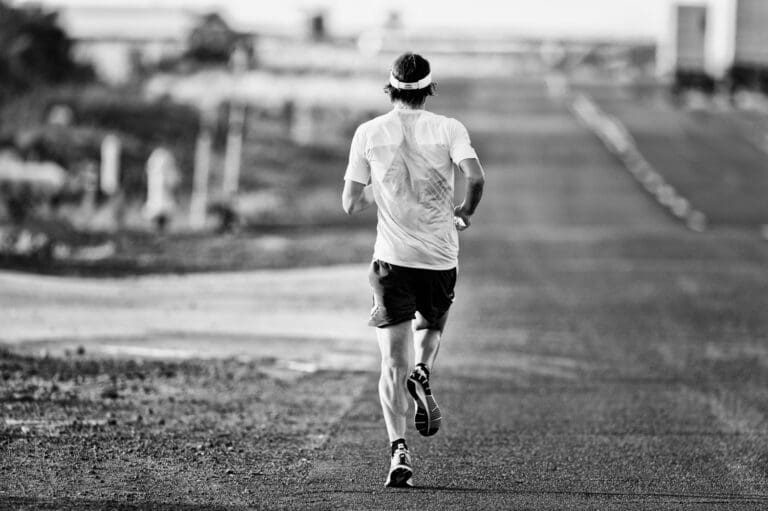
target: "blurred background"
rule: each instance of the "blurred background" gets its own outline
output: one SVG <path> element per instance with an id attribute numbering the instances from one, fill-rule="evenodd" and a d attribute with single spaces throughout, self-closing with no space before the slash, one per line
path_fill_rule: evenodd
<path id="1" fill-rule="evenodd" d="M 768 100 L 768 0 L 365 0 L 154 0 L 0 1 L 0 506 L 50 509 L 173 509 L 184 503 L 191 509 L 407 509 L 616 509 L 768 509 Z M 430 59 L 438 90 L 426 107 L 464 122 L 488 176 L 485 194 L 470 229 L 461 233 L 461 275 L 435 378 L 447 426 L 429 442 L 409 434 L 417 460 L 419 492 L 382 492 L 388 452 L 376 392 L 380 356 L 366 321 L 371 301 L 365 277 L 376 234 L 376 211 L 347 217 L 339 199 L 352 135 L 357 125 L 392 108 L 383 90 L 394 57 L 410 49 Z"/>
<path id="2" fill-rule="evenodd" d="M 466 120 L 470 128 L 489 119 L 477 113 L 466 84 L 484 82 L 496 102 L 524 101 L 515 84 L 540 84 L 557 100 L 595 98 L 609 114 L 625 114 L 629 124 L 670 123 L 681 111 L 707 111 L 720 117 L 704 136 L 723 137 L 737 129 L 758 151 L 767 149 L 764 91 L 768 90 L 768 51 L 764 36 L 768 7 L 760 0 L 703 0 L 695 3 L 670 0 L 568 0 L 444 2 L 288 0 L 267 6 L 243 0 L 163 1 L 0 1 L 0 265 L 56 271 L 140 271 L 283 265 L 289 245 L 294 264 L 303 264 L 303 253 L 324 254 L 325 263 L 366 259 L 371 236 L 360 233 L 339 250 L 337 226 L 350 224 L 339 215 L 338 190 L 351 134 L 359 123 L 389 109 L 383 90 L 390 62 L 402 51 L 415 50 L 431 59 L 440 90 L 435 106 Z M 725 221 L 760 228 L 768 218 L 763 202 L 767 177 L 742 168 L 729 178 L 719 175 L 720 195 L 698 189 L 707 172 L 691 177 L 685 163 L 670 165 L 664 176 L 642 169 L 634 175 L 673 212 L 697 231 L 712 222 L 701 209 L 721 210 Z M 594 129 L 622 133 L 622 129 L 588 115 L 595 104 L 578 102 L 578 115 Z M 352 225 L 371 227 L 374 216 L 366 215 Z M 236 239 L 219 235 L 240 232 Z"/>

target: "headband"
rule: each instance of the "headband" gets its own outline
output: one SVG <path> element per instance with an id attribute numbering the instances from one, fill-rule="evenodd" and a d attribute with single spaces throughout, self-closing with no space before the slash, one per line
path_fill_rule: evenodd
<path id="1" fill-rule="evenodd" d="M 417 82 L 401 82 L 395 78 L 394 74 L 390 74 L 390 78 L 389 81 L 391 86 L 397 89 L 404 90 L 413 90 L 422 89 L 428 87 L 432 82 L 431 73 Z"/>

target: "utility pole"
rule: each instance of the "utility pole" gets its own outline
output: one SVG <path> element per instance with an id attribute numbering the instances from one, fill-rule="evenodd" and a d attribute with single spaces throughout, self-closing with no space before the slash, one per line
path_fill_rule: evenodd
<path id="1" fill-rule="evenodd" d="M 224 165 L 224 174 L 222 186 L 222 192 L 224 197 L 228 199 L 233 197 L 237 194 L 239 186 L 239 179 L 241 166 L 244 122 L 245 118 L 245 107 L 233 100 L 230 106 L 229 113 L 228 131 Z"/>
<path id="2" fill-rule="evenodd" d="M 212 135 L 213 115 L 209 109 L 203 109 L 200 116 L 200 126 L 195 149 L 193 188 L 190 206 L 190 226 L 195 229 L 200 229 L 205 226 L 208 203 L 208 192 L 212 150 Z"/>
<path id="3" fill-rule="evenodd" d="M 233 199 L 237 194 L 239 187 L 239 179 L 241 167 L 243 138 L 246 108 L 244 102 L 238 97 L 240 80 L 248 65 L 248 57 L 246 52 L 239 44 L 233 51 L 230 64 L 232 80 L 232 91 L 230 95 L 230 104 L 228 124 L 228 132 L 224 166 L 225 164 L 222 188 L 222 192 L 225 199 Z"/>

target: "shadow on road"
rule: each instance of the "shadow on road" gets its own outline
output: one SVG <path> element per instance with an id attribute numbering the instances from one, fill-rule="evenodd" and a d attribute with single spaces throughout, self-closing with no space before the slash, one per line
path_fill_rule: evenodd
<path id="1" fill-rule="evenodd" d="M 134 510 L 145 509 L 162 510 L 215 511 L 224 511 L 238 508 L 205 504 L 199 504 L 146 501 L 131 503 L 127 503 L 123 501 L 92 499 L 43 499 L 12 498 L 8 499 L 0 499 L 0 506 L 12 509 L 29 509 L 82 510 Z"/>

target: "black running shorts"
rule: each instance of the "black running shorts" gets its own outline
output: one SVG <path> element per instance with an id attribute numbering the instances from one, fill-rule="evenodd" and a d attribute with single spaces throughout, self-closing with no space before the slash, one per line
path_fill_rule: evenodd
<path id="1" fill-rule="evenodd" d="M 417 311 L 421 316 L 416 326 L 417 329 L 433 329 L 442 330 L 449 309 L 453 301 L 457 272 L 456 268 L 448 270 L 433 270 L 403 267 L 374 259 L 370 267 L 369 278 L 373 293 L 374 302 L 369 325 L 380 328 L 397 324 L 415 319 Z"/>

